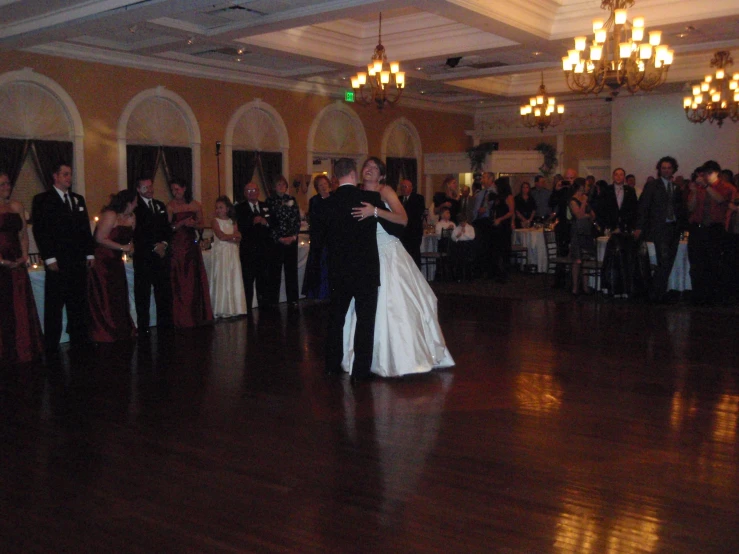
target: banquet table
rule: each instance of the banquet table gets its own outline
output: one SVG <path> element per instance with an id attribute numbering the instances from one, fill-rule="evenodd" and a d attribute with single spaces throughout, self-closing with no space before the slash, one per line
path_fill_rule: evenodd
<path id="1" fill-rule="evenodd" d="M 37 266 L 29 268 L 29 275 L 42 329 L 44 324 L 44 299 L 45 271 L 42 264 Z M 298 281 L 301 289 L 305 271 L 309 248 L 309 241 L 300 237 L 298 247 Z M 124 265 L 126 272 L 131 316 L 134 322 L 137 321 L 133 290 L 134 276 L 133 264 L 131 260 L 127 259 Z M 205 250 L 203 254 L 204 265 L 209 279 L 213 268 L 213 258 L 211 250 Z M 156 326 L 156 309 L 153 294 L 149 306 L 151 326 Z M 66 329 L 66 307 L 63 313 L 63 331 L 60 342 L 64 343 L 70 341 Z M 286 298 L 284 272 L 280 292 L 280 302 L 285 302 Z M 254 294 L 254 307 L 257 307 L 256 294 Z"/>
<path id="2" fill-rule="evenodd" d="M 546 273 L 548 269 L 548 257 L 543 228 L 530 228 L 526 229 L 515 229 L 512 235 L 512 246 L 523 246 L 527 248 L 527 257 L 526 264 L 536 266 L 539 273 Z"/>
<path id="3" fill-rule="evenodd" d="M 688 255 L 687 240 L 682 240 L 679 244 L 673 267 L 668 282 L 668 290 L 684 291 L 692 289 L 690 274 L 690 265 Z M 609 238 L 604 236 L 597 239 L 597 257 L 599 262 L 603 261 L 605 255 L 606 245 Z M 656 252 L 654 244 L 648 241 L 647 246 L 651 265 L 656 265 Z"/>

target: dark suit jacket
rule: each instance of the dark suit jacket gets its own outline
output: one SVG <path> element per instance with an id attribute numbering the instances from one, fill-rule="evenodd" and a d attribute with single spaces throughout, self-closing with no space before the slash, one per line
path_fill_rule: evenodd
<path id="1" fill-rule="evenodd" d="M 329 279 L 331 287 L 349 292 L 363 290 L 380 285 L 380 273 L 376 234 L 377 219 L 371 217 L 360 221 L 352 215 L 352 208 L 361 206 L 362 201 L 380 207 L 384 207 L 378 192 L 360 190 L 353 186 L 345 185 L 340 187 L 326 200 L 318 204 L 312 218 L 312 228 L 321 238 L 322 244 L 327 244 L 329 256 Z"/>
<path id="2" fill-rule="evenodd" d="M 134 261 L 141 261 L 152 256 L 159 258 L 153 251 L 154 246 L 160 242 L 171 242 L 172 231 L 169 223 L 165 204 L 155 199 L 152 199 L 156 213 L 153 213 L 147 206 L 143 198 L 139 197 L 137 206 L 134 212 L 136 219 L 136 226 L 133 233 L 134 255 Z"/>
<path id="3" fill-rule="evenodd" d="M 624 186 L 624 193 L 621 207 L 619 210 L 616 194 L 615 185 L 609 185 L 607 188 L 603 198 L 594 209 L 599 220 L 603 221 L 607 227 L 613 229 L 618 228 L 622 230 L 633 230 L 636 223 L 638 208 L 638 201 L 636 193 L 634 189 L 628 186 Z M 603 217 L 598 213 L 599 209 L 603 211 Z"/>
<path id="4" fill-rule="evenodd" d="M 423 227 L 423 219 L 425 211 L 425 201 L 422 195 L 413 192 L 408 197 L 404 205 L 405 210 L 408 218 L 408 221 L 401 235 L 401 241 L 405 244 L 412 244 L 417 241 L 419 244 L 423 237 L 424 230 Z"/>
<path id="5" fill-rule="evenodd" d="M 645 240 L 651 240 L 654 232 L 657 227 L 665 224 L 667 217 L 668 198 L 667 191 L 660 177 L 655 180 L 646 184 L 644 188 L 638 204 L 638 214 L 636 224 L 636 229 L 642 230 Z M 684 225 L 686 219 L 686 215 L 684 203 L 680 189 L 673 184 L 673 198 L 675 214 L 678 225 Z"/>
<path id="6" fill-rule="evenodd" d="M 254 224 L 254 220 L 255 216 L 249 203 L 245 200 L 235 206 L 235 219 L 242 237 L 240 244 L 240 251 L 242 255 L 264 255 L 269 247 L 273 242 L 271 235 L 271 229 L 269 225 Z M 265 202 L 258 201 L 260 215 L 264 217 L 269 223 L 270 215 Z"/>
<path id="7" fill-rule="evenodd" d="M 75 264 L 84 264 L 87 257 L 94 254 L 94 244 L 90 226 L 90 220 L 86 206 L 84 197 L 75 193 L 69 192 L 72 209 L 71 213 L 55 190 L 49 190 L 35 196 L 32 205 L 32 214 L 33 232 L 39 251 L 40 257 L 44 260 L 55 257 L 61 271 Z"/>

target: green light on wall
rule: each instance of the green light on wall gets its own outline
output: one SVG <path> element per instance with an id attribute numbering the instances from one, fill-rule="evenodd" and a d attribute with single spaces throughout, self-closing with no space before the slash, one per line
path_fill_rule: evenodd
<path id="1" fill-rule="evenodd" d="M 355 95 L 354 91 L 345 91 L 345 101 L 351 103 L 355 102 Z"/>

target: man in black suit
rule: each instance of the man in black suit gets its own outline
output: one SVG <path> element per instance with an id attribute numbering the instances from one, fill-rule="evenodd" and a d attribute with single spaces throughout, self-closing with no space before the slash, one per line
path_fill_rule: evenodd
<path id="1" fill-rule="evenodd" d="M 157 327 L 172 327 L 172 296 L 170 274 L 170 262 L 167 251 L 171 233 L 165 204 L 153 198 L 154 188 L 151 178 L 144 177 L 137 180 L 138 203 L 135 210 L 136 226 L 133 235 L 134 253 L 134 294 L 139 337 L 149 333 L 150 320 L 149 311 L 152 285 L 154 292 L 157 314 Z"/>
<path id="2" fill-rule="evenodd" d="M 405 179 L 400 182 L 398 187 L 400 196 L 400 200 L 404 207 L 408 218 L 407 224 L 404 228 L 400 237 L 401 242 L 418 267 L 421 268 L 421 245 L 424 231 L 423 225 L 425 210 L 425 204 L 424 197 L 413 190 L 413 183 L 409 180 Z"/>
<path id="3" fill-rule="evenodd" d="M 378 207 L 383 205 L 379 193 L 372 191 L 362 191 L 357 188 L 357 169 L 355 160 L 343 158 L 335 163 L 334 172 L 340 184 L 336 191 L 320 205 L 312 220 L 312 229 L 317 231 L 328 248 L 329 280 L 331 295 L 326 352 L 326 374 L 337 375 L 342 373 L 341 363 L 343 355 L 343 328 L 350 301 L 354 298 L 357 318 L 354 343 L 355 358 L 351 376 L 352 383 L 369 380 L 373 352 L 374 330 L 380 272 L 376 235 L 377 217 L 357 219 L 353 216 L 352 209 L 366 202 Z"/>
<path id="4" fill-rule="evenodd" d="M 45 284 L 44 321 L 45 344 L 47 351 L 54 351 L 58 346 L 62 331 L 62 312 L 66 305 L 68 322 L 67 328 L 71 344 L 75 346 L 88 342 L 88 308 L 86 288 L 88 268 L 94 266 L 94 244 L 90 228 L 90 221 L 84 197 L 70 191 L 72 183 L 72 169 L 68 163 L 58 163 L 55 168 L 52 188 L 35 196 L 32 205 L 33 234 L 46 268 Z"/>
<path id="5" fill-rule="evenodd" d="M 673 182 L 673 176 L 679 166 L 673 157 L 667 156 L 660 159 L 657 164 L 658 178 L 646 184 L 639 200 L 637 218 L 634 235 L 637 240 L 643 235 L 645 240 L 654 242 L 655 247 L 657 267 L 652 277 L 650 296 L 651 300 L 657 302 L 663 300 L 666 293 L 669 278 L 677 252 L 681 227 L 685 215 L 684 202 L 681 191 Z"/>
<path id="6" fill-rule="evenodd" d="M 270 218 L 269 211 L 265 203 L 258 200 L 259 190 L 256 183 L 251 182 L 244 186 L 245 200 L 237 204 L 235 208 L 237 226 L 242 236 L 240 243 L 240 258 L 243 281 L 247 304 L 247 314 L 252 314 L 254 284 L 256 283 L 258 306 L 264 307 L 269 304 L 268 274 L 271 250 L 273 246 L 269 222 Z"/>
<path id="7" fill-rule="evenodd" d="M 625 180 L 626 175 L 624 169 L 620 168 L 616 168 L 613 172 L 613 183 L 607 189 L 603 200 L 598 207 L 600 209 L 604 211 L 603 215 L 595 213 L 608 229 L 618 229 L 622 231 L 629 231 L 633 230 L 636 222 L 638 209 L 638 200 L 636 194 L 635 189 L 626 185 Z"/>

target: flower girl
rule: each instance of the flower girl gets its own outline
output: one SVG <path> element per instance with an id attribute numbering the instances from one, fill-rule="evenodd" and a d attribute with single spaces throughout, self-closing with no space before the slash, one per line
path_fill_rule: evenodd
<path id="1" fill-rule="evenodd" d="M 239 254 L 239 242 L 242 238 L 237 225 L 232 218 L 233 204 L 227 196 L 221 196 L 216 200 L 215 209 L 215 216 L 211 222 L 211 226 L 214 234 L 212 250 L 213 262 L 213 269 L 210 284 L 210 294 L 212 302 L 214 317 L 231 317 L 246 314 L 246 303 Z"/>

